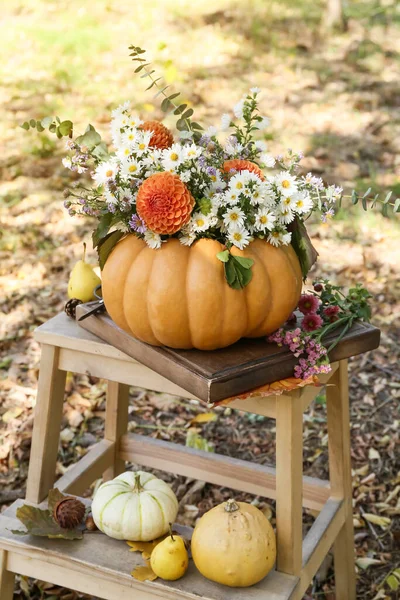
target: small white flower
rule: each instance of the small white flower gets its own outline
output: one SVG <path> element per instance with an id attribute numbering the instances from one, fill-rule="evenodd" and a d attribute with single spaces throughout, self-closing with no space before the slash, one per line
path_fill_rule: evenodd
<path id="1" fill-rule="evenodd" d="M 70 169 L 71 169 L 72 165 L 72 161 L 70 157 L 69 156 L 62 158 L 62 163 L 65 168 Z"/>
<path id="2" fill-rule="evenodd" d="M 292 175 L 287 171 L 283 171 L 275 176 L 275 183 L 279 191 L 285 196 L 289 196 L 293 194 L 297 191 L 297 184 L 296 177 Z"/>
<path id="3" fill-rule="evenodd" d="M 280 231 L 276 230 L 271 232 L 268 236 L 267 241 L 272 245 L 276 247 L 280 246 L 282 242 L 283 235 L 285 235 Z"/>
<path id="4" fill-rule="evenodd" d="M 281 207 L 284 211 L 286 209 L 295 210 L 296 204 L 297 194 L 292 194 L 294 195 L 287 196 L 283 196 L 281 200 Z"/>
<path id="5" fill-rule="evenodd" d="M 211 223 L 211 219 L 209 215 L 204 215 L 200 212 L 195 212 L 192 216 L 190 223 L 191 227 L 194 232 L 201 232 L 205 231 L 210 227 Z"/>
<path id="6" fill-rule="evenodd" d="M 226 192 L 225 199 L 227 204 L 230 205 L 236 205 L 239 201 L 239 192 L 235 190 L 229 190 Z"/>
<path id="7" fill-rule="evenodd" d="M 191 246 L 196 239 L 196 237 L 195 233 L 189 230 L 182 230 L 183 234 L 179 238 L 180 243 L 185 246 Z"/>
<path id="8" fill-rule="evenodd" d="M 87 168 L 81 165 L 79 165 L 76 167 L 78 174 L 84 174 L 82 173 L 86 172 Z"/>
<path id="9" fill-rule="evenodd" d="M 271 168 L 274 167 L 276 161 L 273 155 L 267 153 L 263 153 L 260 157 L 260 161 L 265 165 L 265 167 Z"/>
<path id="10" fill-rule="evenodd" d="M 133 153 L 133 149 L 131 144 L 127 145 L 128 144 L 122 144 L 118 149 L 116 152 L 116 156 L 120 161 L 124 161 L 128 159 L 132 154 Z"/>
<path id="11" fill-rule="evenodd" d="M 209 126 L 205 132 L 206 135 L 210 137 L 213 137 L 217 135 L 218 131 L 218 129 L 214 126 Z"/>
<path id="12" fill-rule="evenodd" d="M 230 228 L 235 228 L 238 226 L 243 226 L 245 221 L 246 215 L 241 209 L 237 208 L 228 208 L 223 218 L 224 225 Z"/>
<path id="13" fill-rule="evenodd" d="M 210 175 L 210 178 L 212 182 L 211 185 L 212 190 L 218 190 L 216 189 L 222 190 L 226 188 L 227 186 L 226 182 L 223 180 L 221 175 L 219 171 L 217 171 L 215 175 Z"/>
<path id="14" fill-rule="evenodd" d="M 243 171 L 241 172 L 236 174 L 231 177 L 229 184 L 229 189 L 236 192 L 238 194 L 243 193 L 248 179 L 247 178 L 246 173 L 248 173 Z"/>
<path id="15" fill-rule="evenodd" d="M 126 161 L 121 162 L 120 169 L 120 175 L 122 179 L 128 179 L 132 177 L 136 177 L 139 175 L 141 167 L 140 163 L 136 159 L 124 160 Z"/>
<path id="16" fill-rule="evenodd" d="M 140 156 L 147 152 L 152 135 L 152 131 L 140 131 L 139 133 L 138 131 L 134 144 L 134 148 L 137 155 Z"/>
<path id="17" fill-rule="evenodd" d="M 182 182 L 186 183 L 190 181 L 191 177 L 191 175 L 190 171 L 184 171 L 180 173 L 179 176 Z"/>
<path id="18" fill-rule="evenodd" d="M 174 171 L 178 166 L 180 166 L 185 159 L 183 149 L 181 145 L 175 142 L 170 148 L 163 150 L 161 162 L 165 169 L 170 171 Z"/>
<path id="19" fill-rule="evenodd" d="M 261 116 L 261 121 L 256 121 L 254 124 L 254 125 L 257 129 L 262 130 L 266 129 L 270 124 L 270 120 L 268 117 L 264 116 L 262 118 Z"/>
<path id="20" fill-rule="evenodd" d="M 199 157 L 202 153 L 202 148 L 201 148 L 194 143 L 193 143 L 189 146 L 185 146 L 183 149 L 183 155 L 185 160 L 193 160 Z"/>
<path id="21" fill-rule="evenodd" d="M 119 192 L 119 200 L 126 203 L 131 204 L 133 204 L 135 200 L 135 196 L 131 191 L 131 190 L 127 188 L 125 189 L 120 189 Z"/>
<path id="22" fill-rule="evenodd" d="M 107 161 L 99 164 L 96 168 L 94 173 L 93 178 L 97 186 L 101 185 L 114 178 L 118 171 L 117 165 L 111 161 Z"/>
<path id="23" fill-rule="evenodd" d="M 227 131 L 230 127 L 231 120 L 231 116 L 227 113 L 226 113 L 222 115 L 221 120 L 221 130 L 223 131 Z"/>
<path id="24" fill-rule="evenodd" d="M 254 226 L 256 230 L 264 232 L 267 230 L 271 231 L 274 226 L 276 219 L 275 215 L 270 211 L 266 208 L 263 207 L 256 213 Z"/>
<path id="25" fill-rule="evenodd" d="M 256 95 L 260 93 L 261 91 L 262 90 L 258 87 L 253 87 L 249 89 L 252 94 L 256 94 Z"/>
<path id="26" fill-rule="evenodd" d="M 129 111 L 131 102 L 130 101 L 126 101 L 126 102 L 120 105 L 115 109 L 112 112 L 112 117 L 117 118 L 121 116 L 122 115 L 124 115 Z"/>
<path id="27" fill-rule="evenodd" d="M 143 120 L 142 120 L 138 117 L 134 115 L 129 115 L 127 125 L 131 128 L 136 128 L 141 127 L 139 126 L 143 124 Z"/>
<path id="28" fill-rule="evenodd" d="M 130 129 L 121 134 L 121 141 L 122 145 L 127 146 L 133 147 L 135 142 L 137 139 L 138 135 L 138 131 L 135 129 Z"/>
<path id="29" fill-rule="evenodd" d="M 282 234 L 281 241 L 283 245 L 288 245 L 291 241 L 292 236 L 291 232 L 287 232 Z"/>
<path id="30" fill-rule="evenodd" d="M 296 198 L 295 205 L 294 209 L 296 213 L 301 214 L 307 213 L 308 212 L 312 209 L 313 205 L 313 204 L 312 200 L 308 194 L 298 194 L 298 195 L 294 197 Z"/>
<path id="31" fill-rule="evenodd" d="M 281 207 L 278 208 L 277 215 L 279 221 L 284 224 L 288 224 L 292 222 L 294 219 L 294 215 L 293 211 L 289 208 L 285 208 L 281 206 Z"/>
<path id="32" fill-rule="evenodd" d="M 233 110 L 236 117 L 239 119 L 243 118 L 243 112 L 245 101 L 245 99 L 243 98 L 235 105 Z"/>
<path id="33" fill-rule="evenodd" d="M 159 249 L 161 246 L 162 241 L 160 235 L 150 230 L 147 230 L 144 234 L 144 238 L 147 245 L 152 249 Z"/>
<path id="34" fill-rule="evenodd" d="M 108 188 L 108 186 L 105 186 L 103 192 L 108 204 L 117 204 L 118 200 L 118 199 Z"/>
<path id="35" fill-rule="evenodd" d="M 257 150 L 263 152 L 267 149 L 267 145 L 265 141 L 263 140 L 258 140 L 255 142 L 255 146 Z"/>
<path id="36" fill-rule="evenodd" d="M 340 199 L 340 197 L 343 191 L 343 189 L 334 185 L 331 185 L 325 189 L 325 192 L 326 200 L 331 204 L 335 202 Z"/>
<path id="37" fill-rule="evenodd" d="M 237 226 L 237 227 L 230 229 L 228 235 L 228 240 L 234 245 L 240 249 L 242 249 L 248 245 L 252 238 L 248 230 L 241 226 Z"/>

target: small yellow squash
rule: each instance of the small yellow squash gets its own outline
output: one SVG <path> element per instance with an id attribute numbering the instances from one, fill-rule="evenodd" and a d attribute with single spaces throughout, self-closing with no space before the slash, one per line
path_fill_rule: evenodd
<path id="1" fill-rule="evenodd" d="M 201 574 L 212 581 L 232 587 L 247 587 L 255 584 L 265 577 L 273 567 L 276 559 L 276 544 L 274 531 L 269 521 L 259 509 L 251 504 L 230 500 L 219 505 L 204 514 L 196 526 L 193 534 L 191 548 L 194 562 Z"/>

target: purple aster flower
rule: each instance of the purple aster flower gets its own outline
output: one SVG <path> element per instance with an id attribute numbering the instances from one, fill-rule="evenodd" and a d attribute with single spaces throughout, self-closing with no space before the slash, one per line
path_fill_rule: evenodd
<path id="1" fill-rule="evenodd" d="M 129 221 L 129 225 L 133 231 L 140 234 L 144 234 L 145 233 L 147 229 L 143 219 L 136 214 L 134 214 Z"/>

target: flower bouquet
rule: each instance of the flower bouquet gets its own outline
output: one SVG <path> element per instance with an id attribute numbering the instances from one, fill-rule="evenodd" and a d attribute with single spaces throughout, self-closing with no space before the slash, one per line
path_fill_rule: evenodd
<path id="1" fill-rule="evenodd" d="M 137 66 L 135 71 L 149 81 L 149 88 L 159 88 L 162 110 L 177 115 L 177 137 L 161 122 L 143 120 L 132 111 L 129 101 L 113 110 L 111 122 L 112 146 L 107 146 L 93 126 L 89 125 L 84 134 L 73 139 L 73 122 L 50 118 L 23 123 L 24 128 L 36 127 L 40 132 L 47 128 L 60 138 L 66 135 L 68 155 L 63 161 L 64 166 L 85 176 L 65 192 L 65 206 L 71 215 L 89 215 L 99 220 L 93 236 L 102 272 L 102 293 L 108 313 L 121 328 L 148 344 L 209 350 L 228 346 L 243 337 L 258 337 L 270 335 L 285 323 L 299 302 L 303 280 L 318 256 L 305 230 L 305 221 L 316 211 L 324 222 L 333 216 L 335 203 L 341 202 L 342 188 L 332 185 L 326 186 L 319 177 L 298 174 L 302 153 L 290 150 L 284 155 L 274 157 L 268 153 L 264 142 L 256 139 L 260 132 L 269 126 L 269 118 L 259 113 L 258 97 L 260 90 L 254 87 L 234 106 L 233 113 L 222 114 L 220 128 L 204 128 L 193 119 L 193 109 L 177 101 L 179 93 L 169 94 L 145 59 L 143 49 L 131 46 L 131 55 Z M 92 179 L 88 185 L 87 172 Z"/>

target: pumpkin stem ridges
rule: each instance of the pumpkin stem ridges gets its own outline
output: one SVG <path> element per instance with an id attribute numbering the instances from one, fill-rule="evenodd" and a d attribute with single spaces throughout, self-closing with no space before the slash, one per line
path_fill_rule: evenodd
<path id="1" fill-rule="evenodd" d="M 175 541 L 175 539 L 173 535 L 172 527 L 172 523 L 169 523 L 169 533 L 171 538 L 174 543 Z"/>
<path id="2" fill-rule="evenodd" d="M 234 512 L 238 510 L 239 510 L 239 505 L 233 499 L 229 499 L 226 503 L 224 508 L 226 512 Z"/>
<path id="3" fill-rule="evenodd" d="M 135 482 L 133 491 L 140 493 L 141 492 L 145 489 L 143 487 L 141 484 L 140 479 L 140 475 L 139 473 L 135 473 Z"/>

